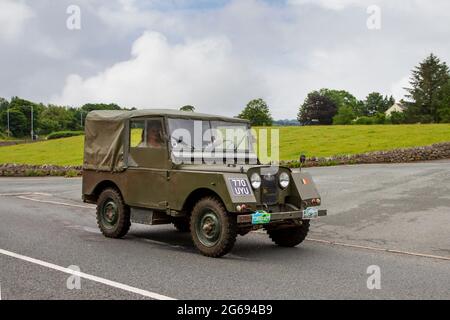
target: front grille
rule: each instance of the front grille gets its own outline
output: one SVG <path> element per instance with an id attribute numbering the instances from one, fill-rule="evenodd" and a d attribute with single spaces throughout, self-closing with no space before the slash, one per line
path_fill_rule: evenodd
<path id="1" fill-rule="evenodd" d="M 277 183 L 277 179 L 276 175 L 262 175 L 261 178 L 261 202 L 268 205 L 272 205 L 277 203 L 278 193 Z"/>

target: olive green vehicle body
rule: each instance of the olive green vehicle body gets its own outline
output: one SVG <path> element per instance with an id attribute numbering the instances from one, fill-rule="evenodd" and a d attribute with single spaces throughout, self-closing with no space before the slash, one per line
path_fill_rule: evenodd
<path id="1" fill-rule="evenodd" d="M 131 208 L 131 220 L 138 223 L 153 224 L 172 223 L 174 218 L 188 216 L 196 202 L 205 197 L 212 196 L 220 200 L 229 213 L 238 215 L 238 225 L 251 227 L 250 214 L 261 209 L 271 213 L 273 217 L 273 224 L 301 218 L 304 208 L 319 206 L 320 196 L 310 175 L 299 170 L 294 171 L 286 167 L 276 167 L 269 176 L 273 183 L 266 187 L 264 181 L 259 189 L 251 188 L 250 177 L 255 171 L 264 177 L 271 167 L 267 165 L 231 164 L 177 164 L 172 161 L 169 139 L 165 139 L 165 147 L 157 150 L 130 148 L 130 121 L 137 119 L 159 119 L 167 137 L 168 118 L 196 119 L 206 121 L 217 120 L 250 125 L 245 120 L 170 110 L 141 110 L 137 111 L 96 111 L 89 113 L 86 119 L 85 158 L 83 172 L 82 194 L 85 202 L 96 203 L 98 197 L 104 188 L 113 187 L 119 190 L 125 203 Z M 249 187 L 251 193 L 241 194 L 233 193 L 232 183 L 233 179 L 242 179 Z M 284 189 L 279 186 L 277 176 L 282 172 L 289 173 L 290 181 L 288 187 Z M 319 215 L 326 215 L 326 210 L 320 210 Z"/>

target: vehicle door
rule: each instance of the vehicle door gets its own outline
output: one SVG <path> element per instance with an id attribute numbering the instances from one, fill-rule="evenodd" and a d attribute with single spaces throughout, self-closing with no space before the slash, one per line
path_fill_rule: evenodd
<path id="1" fill-rule="evenodd" d="M 129 141 L 127 160 L 127 196 L 129 205 L 133 206 L 157 209 L 167 209 L 167 203 L 169 158 L 165 127 L 163 117 L 154 117 L 156 118 L 134 119 L 130 120 L 128 127 Z"/>

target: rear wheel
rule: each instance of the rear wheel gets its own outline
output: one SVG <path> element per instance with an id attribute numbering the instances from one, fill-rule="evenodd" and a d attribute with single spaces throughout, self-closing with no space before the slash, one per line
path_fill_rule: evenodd
<path id="1" fill-rule="evenodd" d="M 120 193 L 116 188 L 108 188 L 103 190 L 98 199 L 97 204 L 97 223 L 104 236 L 112 238 L 121 238 L 126 235 L 131 225 L 130 218 L 130 209 L 124 202 Z"/>
<path id="2" fill-rule="evenodd" d="M 275 244 L 284 247 L 294 247 L 304 241 L 308 233 L 309 229 L 309 220 L 303 220 L 301 225 L 299 226 L 285 227 L 287 228 L 272 229 L 266 230 L 269 236 Z"/>
<path id="3" fill-rule="evenodd" d="M 200 200 L 195 206 L 192 212 L 190 223 L 191 229 L 191 235 L 194 243 L 201 253 L 206 256 L 213 257 L 220 257 L 230 252 L 234 245 L 237 235 L 237 227 L 236 216 L 227 212 L 223 205 L 218 199 L 212 197 L 208 197 Z"/>

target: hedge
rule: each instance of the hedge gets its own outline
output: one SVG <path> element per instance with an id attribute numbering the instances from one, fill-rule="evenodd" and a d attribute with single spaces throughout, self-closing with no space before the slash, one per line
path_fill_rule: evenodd
<path id="1" fill-rule="evenodd" d="M 71 137 L 75 136 L 84 135 L 84 132 L 82 131 L 59 131 L 57 132 L 53 132 L 51 133 L 47 136 L 47 140 L 57 139 L 62 138 Z"/>

